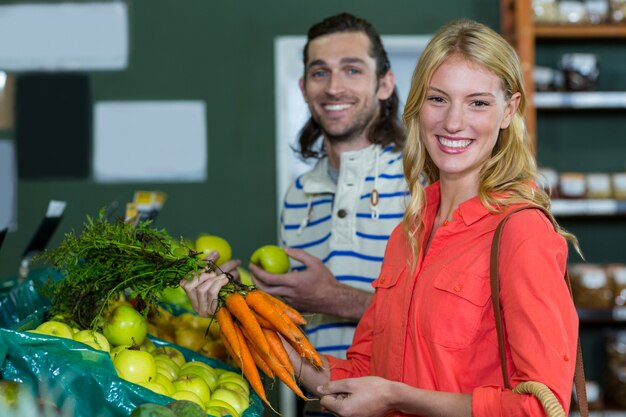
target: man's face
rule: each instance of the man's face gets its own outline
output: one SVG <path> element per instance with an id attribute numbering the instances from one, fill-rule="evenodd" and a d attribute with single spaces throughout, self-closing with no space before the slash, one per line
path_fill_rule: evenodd
<path id="1" fill-rule="evenodd" d="M 379 100 L 386 100 L 393 92 L 393 76 L 390 71 L 379 81 L 376 75 L 376 60 L 369 55 L 370 42 L 366 34 L 359 32 L 350 32 L 346 33 L 336 33 L 319 37 L 310 42 L 308 49 L 308 60 L 305 70 L 306 75 L 300 81 L 301 90 L 313 118 L 320 126 L 326 138 L 331 142 L 348 141 L 365 137 L 369 126 L 379 113 Z"/>

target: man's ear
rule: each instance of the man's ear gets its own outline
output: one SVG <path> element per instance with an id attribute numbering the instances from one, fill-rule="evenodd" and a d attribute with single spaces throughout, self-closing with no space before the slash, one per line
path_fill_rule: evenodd
<path id="1" fill-rule="evenodd" d="M 379 79 L 378 83 L 378 87 L 377 98 L 382 101 L 387 100 L 393 93 L 395 85 L 395 76 L 390 69 L 383 77 Z"/>
<path id="2" fill-rule="evenodd" d="M 300 90 L 304 99 L 304 101 L 308 103 L 308 101 L 305 88 L 305 83 L 304 76 L 301 76 L 299 80 L 299 84 Z"/>

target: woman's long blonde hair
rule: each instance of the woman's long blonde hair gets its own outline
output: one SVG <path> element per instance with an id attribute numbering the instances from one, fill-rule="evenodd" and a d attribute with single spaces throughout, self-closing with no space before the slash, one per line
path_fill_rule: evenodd
<path id="1" fill-rule="evenodd" d="M 450 55 L 459 55 L 488 69 L 500 78 L 507 101 L 518 91 L 521 95 L 519 106 L 508 127 L 501 130 L 491 157 L 480 170 L 479 198 L 485 207 L 492 212 L 501 212 L 509 205 L 519 203 L 532 203 L 550 209 L 550 199 L 546 192 L 535 186 L 537 171 L 535 159 L 527 143 L 527 134 L 524 119 L 527 104 L 520 61 L 514 49 L 497 33 L 485 25 L 469 20 L 456 20 L 445 25 L 436 33 L 423 52 L 414 71 L 403 117 L 407 132 L 407 140 L 403 157 L 403 165 L 411 196 L 403 220 L 403 226 L 409 242 L 414 262 L 419 254 L 419 240 L 424 228 L 421 212 L 425 204 L 425 191 L 421 181 L 423 175 L 430 184 L 439 179 L 439 170 L 428 154 L 420 136 L 419 114 L 425 99 L 432 75 Z M 573 243 L 578 251 L 578 243 L 573 235 L 560 228 L 558 232 Z"/>

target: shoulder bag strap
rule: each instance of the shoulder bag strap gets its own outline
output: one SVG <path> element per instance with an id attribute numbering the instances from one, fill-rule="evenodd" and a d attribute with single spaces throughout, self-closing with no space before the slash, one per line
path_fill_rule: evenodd
<path id="1" fill-rule="evenodd" d="M 503 379 L 505 388 L 511 388 L 508 378 L 504 346 L 504 339 L 499 297 L 500 288 L 499 283 L 499 253 L 501 237 L 504 225 L 511 215 L 519 211 L 526 209 L 537 209 L 543 212 L 556 229 L 557 225 L 556 221 L 549 211 L 540 206 L 530 205 L 515 208 L 508 213 L 501 221 L 496 229 L 492 242 L 490 264 L 491 297 L 494 311 Z M 588 417 L 588 409 L 581 347 L 579 338 L 577 349 L 574 381 L 581 417 Z M 572 296 L 571 284 L 566 270 L 564 277 L 567 283 L 570 294 Z"/>

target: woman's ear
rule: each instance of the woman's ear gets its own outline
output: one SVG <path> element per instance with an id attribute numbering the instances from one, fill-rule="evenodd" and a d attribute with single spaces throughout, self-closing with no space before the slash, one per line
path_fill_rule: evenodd
<path id="1" fill-rule="evenodd" d="M 506 106 L 504 116 L 501 123 L 500 128 L 503 129 L 507 128 L 510 124 L 512 119 L 518 108 L 521 100 L 521 95 L 518 91 L 517 93 L 513 94 Z"/>

